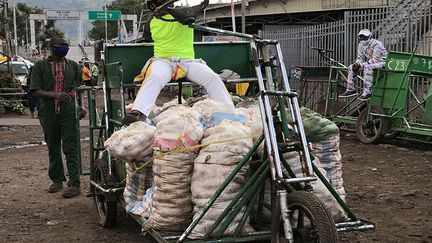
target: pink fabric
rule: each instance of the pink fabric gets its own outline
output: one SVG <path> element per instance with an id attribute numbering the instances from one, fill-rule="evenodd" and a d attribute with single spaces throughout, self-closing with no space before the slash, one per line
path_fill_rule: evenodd
<path id="1" fill-rule="evenodd" d="M 67 61 L 63 60 L 60 62 L 55 62 L 51 61 L 50 63 L 51 67 L 51 72 L 54 79 L 54 89 L 53 91 L 57 93 L 63 93 L 64 91 L 64 71 L 66 62 Z M 55 101 L 55 110 L 56 114 L 60 114 L 61 100 L 56 98 Z M 75 94 L 74 92 L 70 91 L 71 92 L 67 92 L 67 94 L 73 97 Z"/>
<path id="2" fill-rule="evenodd" d="M 190 147 L 195 146 L 198 144 L 197 143 L 193 141 L 190 137 L 184 134 L 177 139 L 169 139 L 157 137 L 156 136 L 154 144 L 156 148 L 157 147 L 158 147 L 163 150 L 164 149 L 170 149 L 176 147 L 184 146 L 185 147 Z"/>
<path id="3" fill-rule="evenodd" d="M 61 62 L 51 62 L 51 69 L 52 75 L 54 79 L 54 92 L 58 93 L 62 93 L 64 90 L 64 84 L 63 79 L 64 81 L 63 69 L 65 62 L 63 61 Z M 60 112 L 61 100 L 58 98 L 56 98 L 55 101 L 55 110 L 56 114 L 59 114 Z"/>

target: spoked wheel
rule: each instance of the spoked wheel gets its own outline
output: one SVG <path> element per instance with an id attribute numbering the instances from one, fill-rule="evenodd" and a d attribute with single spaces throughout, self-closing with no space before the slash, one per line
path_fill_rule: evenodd
<path id="1" fill-rule="evenodd" d="M 99 223 L 104 227 L 108 228 L 116 226 L 117 210 L 117 201 L 112 200 L 108 200 L 108 197 L 103 192 L 96 188 L 94 188 L 95 192 L 93 197 L 95 206 L 97 210 L 99 218 Z M 99 159 L 95 161 L 94 176 L 94 180 L 99 186 L 105 187 L 114 184 L 115 180 L 114 176 L 110 176 L 108 172 L 107 162 L 103 159 Z"/>
<path id="2" fill-rule="evenodd" d="M 335 223 L 332 217 L 325 207 L 325 205 L 315 196 L 312 193 L 304 191 L 297 191 L 288 193 L 287 200 L 289 211 L 289 219 L 291 224 L 294 240 L 295 243 L 332 243 L 339 242 Z M 280 241 L 284 243 L 284 240 Z"/>
<path id="3" fill-rule="evenodd" d="M 372 113 L 381 114 L 385 114 L 383 110 L 379 108 L 371 108 L 370 112 L 368 112 L 368 109 L 364 109 L 360 114 L 357 121 L 356 126 L 356 132 L 358 137 L 361 142 L 366 144 L 373 143 L 377 143 L 383 138 L 386 133 L 387 126 L 389 121 L 384 117 L 369 114 Z"/>

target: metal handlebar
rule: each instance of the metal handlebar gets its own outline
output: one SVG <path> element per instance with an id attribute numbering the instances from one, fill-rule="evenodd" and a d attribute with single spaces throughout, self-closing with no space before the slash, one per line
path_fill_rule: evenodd
<path id="1" fill-rule="evenodd" d="M 347 66 L 340 62 L 330 57 L 325 55 L 325 53 L 332 52 L 334 52 L 334 50 L 332 50 L 316 47 L 311 47 L 312 50 L 317 50 L 319 55 L 326 59 L 327 60 L 335 63 L 342 67 L 347 68 L 348 68 Z"/>

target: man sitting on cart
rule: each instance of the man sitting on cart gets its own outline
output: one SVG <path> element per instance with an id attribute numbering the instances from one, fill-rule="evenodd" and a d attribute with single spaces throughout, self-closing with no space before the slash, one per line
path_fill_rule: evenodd
<path id="1" fill-rule="evenodd" d="M 230 96 L 224 84 L 218 74 L 208 67 L 204 61 L 200 59 L 195 59 L 194 48 L 193 44 L 194 38 L 194 30 L 186 24 L 180 22 L 167 12 L 161 11 L 158 7 L 167 2 L 167 0 L 148 0 L 147 4 L 154 17 L 148 20 L 144 36 L 154 41 L 154 57 L 148 61 L 141 72 L 134 81 L 142 81 L 142 85 L 136 96 L 131 113 L 124 118 L 123 123 L 126 125 L 138 120 L 145 120 L 148 116 L 162 88 L 170 81 L 185 78 L 192 82 L 202 85 L 211 98 L 220 102 L 228 104 L 233 104 Z"/>
<path id="2" fill-rule="evenodd" d="M 363 70 L 363 92 L 359 99 L 360 100 L 368 100 L 371 95 L 373 75 L 373 71 L 380 68 L 384 67 L 387 56 L 387 52 L 382 42 L 372 38 L 372 33 L 367 29 L 362 29 L 358 34 L 359 43 L 357 53 L 357 58 L 355 62 L 349 66 L 348 72 L 347 85 L 346 92 L 340 95 L 339 98 L 344 98 L 353 96 L 357 95 L 357 90 L 355 86 L 357 75 L 360 70 Z"/>

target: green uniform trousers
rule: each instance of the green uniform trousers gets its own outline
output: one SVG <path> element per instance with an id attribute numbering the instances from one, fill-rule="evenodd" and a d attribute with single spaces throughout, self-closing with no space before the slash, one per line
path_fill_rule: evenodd
<path id="1" fill-rule="evenodd" d="M 69 182 L 67 184 L 70 186 L 80 186 L 80 171 L 79 167 L 77 143 L 79 138 L 77 133 L 78 125 L 75 114 L 76 110 L 75 103 L 72 101 L 67 103 L 62 103 L 60 113 L 56 114 L 54 111 L 53 105 L 47 105 L 41 108 L 38 114 L 41 126 L 42 126 L 49 153 L 49 177 L 53 182 L 60 183 L 66 181 L 61 153 L 61 148 L 65 155 L 69 178 Z"/>

